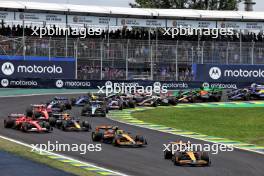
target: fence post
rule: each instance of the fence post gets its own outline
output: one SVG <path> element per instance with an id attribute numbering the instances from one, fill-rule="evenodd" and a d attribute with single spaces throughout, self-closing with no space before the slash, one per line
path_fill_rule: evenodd
<path id="1" fill-rule="evenodd" d="M 151 76 L 151 80 L 153 80 L 153 52 L 152 54 L 153 50 L 152 45 L 151 43 L 150 50 L 150 58 L 151 64 L 150 62 L 151 70 L 150 69 Z"/>
<path id="2" fill-rule="evenodd" d="M 226 63 L 228 66 L 229 60 L 229 42 L 227 43 L 226 54 Z"/>
<path id="3" fill-rule="evenodd" d="M 191 50 L 191 61 L 193 65 L 194 62 L 194 50 L 192 45 Z"/>
<path id="4" fill-rule="evenodd" d="M 68 33 L 66 32 L 65 46 L 65 57 L 68 57 Z"/>
<path id="5" fill-rule="evenodd" d="M 175 57 L 175 71 L 176 81 L 178 81 L 178 39 L 176 43 Z"/>
<path id="6" fill-rule="evenodd" d="M 126 80 L 128 80 L 128 53 L 129 51 L 128 49 L 129 45 L 128 47 L 129 43 L 129 40 L 127 40 L 126 51 Z"/>
<path id="7" fill-rule="evenodd" d="M 252 44 L 252 48 L 251 57 L 251 64 L 254 65 L 254 52 L 255 42 L 253 40 Z"/>
<path id="8" fill-rule="evenodd" d="M 78 79 L 78 47 L 79 39 L 76 39 L 78 40 L 74 43 L 75 47 L 74 45 L 75 51 L 75 68 L 76 66 L 75 71 L 75 79 Z"/>
<path id="9" fill-rule="evenodd" d="M 101 42 L 100 51 L 101 58 L 100 61 L 100 78 L 102 81 L 103 77 L 103 41 Z"/>
<path id="10" fill-rule="evenodd" d="M 240 28 L 240 59 L 239 57 L 240 61 L 240 64 L 242 64 L 242 30 Z"/>
<path id="11" fill-rule="evenodd" d="M 201 51 L 201 63 L 204 64 L 204 45 L 205 41 L 203 41 Z"/>
<path id="12" fill-rule="evenodd" d="M 23 50 L 23 59 L 26 60 L 26 51 L 25 38 L 25 22 L 23 17 L 22 26 L 22 36 Z"/>
<path id="13" fill-rule="evenodd" d="M 49 53 L 49 62 L 51 58 L 51 37 L 49 37 L 49 48 L 48 53 L 49 51 L 48 55 Z"/>

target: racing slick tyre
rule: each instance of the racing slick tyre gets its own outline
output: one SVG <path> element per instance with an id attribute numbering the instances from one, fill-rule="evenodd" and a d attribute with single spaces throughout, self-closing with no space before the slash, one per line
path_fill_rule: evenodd
<path id="1" fill-rule="evenodd" d="M 250 99 L 250 95 L 248 94 L 247 93 L 244 97 L 245 102 L 246 101 L 249 101 Z"/>
<path id="2" fill-rule="evenodd" d="M 142 136 L 136 136 L 135 139 L 135 141 L 137 141 L 141 142 L 146 145 L 147 143 L 146 139 Z"/>
<path id="3" fill-rule="evenodd" d="M 102 140 L 103 136 L 103 134 L 102 133 L 98 133 L 92 132 L 92 140 L 94 141 L 98 141 Z"/>
<path id="4" fill-rule="evenodd" d="M 112 143 L 114 146 L 119 146 L 118 141 L 117 137 L 116 139 L 115 137 Z"/>
<path id="5" fill-rule="evenodd" d="M 87 105 L 83 107 L 81 111 L 81 115 L 83 116 L 87 115 L 86 114 L 89 110 L 90 109 L 92 108 L 88 105 Z"/>
<path id="6" fill-rule="evenodd" d="M 7 128 L 12 128 L 14 126 L 15 122 L 14 120 L 10 119 L 5 119 L 4 122 L 4 127 Z"/>
<path id="7" fill-rule="evenodd" d="M 132 101 L 130 101 L 128 102 L 129 108 L 135 108 L 136 104 Z"/>
<path id="8" fill-rule="evenodd" d="M 189 99 L 190 103 L 196 103 L 197 101 L 196 97 L 194 96 L 190 97 L 190 101 Z"/>
<path id="9" fill-rule="evenodd" d="M 33 114 L 34 118 L 38 119 L 39 118 L 43 115 L 39 112 L 34 112 Z"/>
<path id="10" fill-rule="evenodd" d="M 201 160 L 203 160 L 207 162 L 207 166 L 210 166 L 211 164 L 210 157 L 209 159 L 209 154 L 206 152 L 201 152 Z"/>
<path id="11" fill-rule="evenodd" d="M 57 127 L 55 128 L 61 129 L 62 127 L 62 120 L 56 120 L 55 126 Z"/>
<path id="12" fill-rule="evenodd" d="M 180 165 L 180 162 L 182 155 L 180 152 L 175 152 L 173 156 L 172 157 L 172 161 L 174 165 Z"/>
<path id="13" fill-rule="evenodd" d="M 23 132 L 28 132 L 29 128 L 29 124 L 24 122 L 23 124 L 22 122 L 21 128 Z"/>
<path id="14" fill-rule="evenodd" d="M 44 122 L 43 127 L 47 129 L 48 133 L 50 131 L 52 131 L 52 128 L 49 122 Z"/>
<path id="15" fill-rule="evenodd" d="M 71 106 L 74 106 L 76 102 L 76 99 L 75 98 L 71 98 L 70 100 L 71 102 Z"/>
<path id="16" fill-rule="evenodd" d="M 72 105 L 70 103 L 66 103 L 65 106 L 66 109 L 71 110 L 72 109 Z"/>
<path id="17" fill-rule="evenodd" d="M 89 131 L 91 128 L 91 126 L 88 121 L 83 121 L 82 123 L 82 127 L 86 128 L 85 129 L 85 131 Z"/>
<path id="18" fill-rule="evenodd" d="M 66 131 L 68 126 L 68 125 L 67 121 L 63 121 L 62 124 L 61 128 L 62 128 L 63 131 Z"/>
<path id="19" fill-rule="evenodd" d="M 211 102 L 220 102 L 221 98 L 222 97 L 217 96 L 213 96 L 211 99 Z"/>
<path id="20" fill-rule="evenodd" d="M 164 159 L 172 159 L 172 152 L 167 150 L 165 150 L 164 153 Z"/>
<path id="21" fill-rule="evenodd" d="M 157 101 L 156 101 L 154 102 L 153 102 L 152 106 L 155 107 L 159 106 L 158 105 Z"/>
<path id="22" fill-rule="evenodd" d="M 56 118 L 52 117 L 50 117 L 49 120 L 50 126 L 54 127 L 56 124 Z"/>
<path id="23" fill-rule="evenodd" d="M 27 108 L 26 111 L 26 116 L 28 117 L 32 117 L 33 116 L 33 112 L 31 108 Z"/>
<path id="24" fill-rule="evenodd" d="M 174 106 L 177 105 L 177 99 L 176 98 L 172 98 L 170 99 L 169 100 L 169 104 Z"/>
<path id="25" fill-rule="evenodd" d="M 102 117 L 106 117 L 106 111 L 104 111 L 102 115 Z"/>

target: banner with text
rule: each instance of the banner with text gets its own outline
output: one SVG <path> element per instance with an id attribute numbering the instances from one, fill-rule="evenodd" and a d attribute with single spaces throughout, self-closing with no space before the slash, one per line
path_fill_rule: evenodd
<path id="1" fill-rule="evenodd" d="M 11 57 L 8 59 L 5 58 L 5 56 L 0 56 L 0 77 L 13 78 L 37 78 L 54 79 L 58 78 L 63 79 L 74 79 L 75 77 L 75 59 L 73 58 L 49 58 L 51 59 L 44 57 L 32 57 L 24 58 L 27 60 L 23 60 L 23 57 L 15 56 Z"/>
<path id="2" fill-rule="evenodd" d="M 203 64 L 194 64 L 193 67 L 193 72 L 195 80 L 196 81 L 219 82 L 264 82 L 264 65 L 223 65 Z"/>

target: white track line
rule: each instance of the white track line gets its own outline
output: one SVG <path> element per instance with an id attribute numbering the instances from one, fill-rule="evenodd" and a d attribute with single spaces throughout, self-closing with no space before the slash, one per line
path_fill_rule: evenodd
<path id="1" fill-rule="evenodd" d="M 101 167 L 91 163 L 87 162 L 80 161 L 76 159 L 63 155 L 54 153 L 52 152 L 45 151 L 45 153 L 46 153 L 56 156 L 67 159 L 68 160 L 69 160 L 81 163 L 82 164 L 103 170 L 110 172 L 114 174 L 125 176 L 129 176 L 129 175 L 116 171 L 115 171 Z M 16 140 L 0 135 L 0 138 L 16 143 L 32 149 L 34 148 L 30 145 L 20 141 Z"/>

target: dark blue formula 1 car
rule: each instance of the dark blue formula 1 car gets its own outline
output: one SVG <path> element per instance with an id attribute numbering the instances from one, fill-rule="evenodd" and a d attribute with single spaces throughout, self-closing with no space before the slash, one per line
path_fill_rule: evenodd
<path id="1" fill-rule="evenodd" d="M 250 90 L 245 88 L 246 89 L 237 89 L 233 90 L 227 94 L 229 100 L 241 100 L 246 101 L 250 100 L 251 96 Z"/>
<path id="2" fill-rule="evenodd" d="M 262 85 L 252 84 L 251 87 L 251 96 L 253 99 L 257 99 L 262 100 L 264 99 L 264 85 Z"/>
<path id="3" fill-rule="evenodd" d="M 68 109 L 68 110 L 72 109 L 72 106 L 70 101 L 67 97 L 63 97 L 55 96 L 54 98 L 47 102 L 47 106 L 51 104 L 53 105 L 58 104 L 64 107 L 64 109 Z"/>
<path id="4" fill-rule="evenodd" d="M 252 84 L 250 87 L 242 89 L 236 89 L 228 93 L 228 99 L 231 100 L 242 100 L 246 101 L 251 100 L 263 100 L 264 98 L 264 86 L 255 84 Z"/>
<path id="5" fill-rule="evenodd" d="M 82 96 L 81 96 L 77 98 L 72 98 L 71 101 L 71 105 L 74 106 L 84 106 L 90 102 L 91 100 L 92 99 L 88 96 L 84 96 L 86 95 Z"/>

